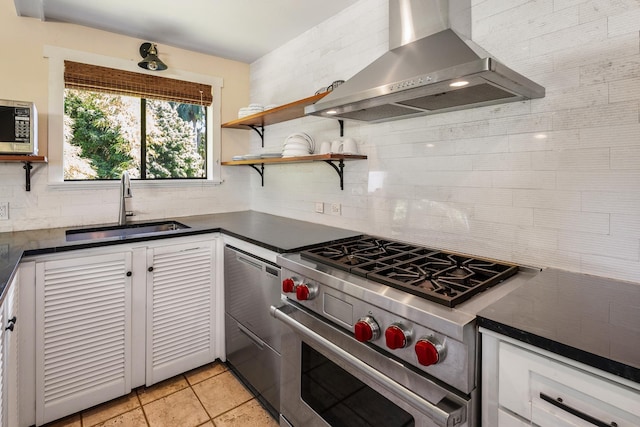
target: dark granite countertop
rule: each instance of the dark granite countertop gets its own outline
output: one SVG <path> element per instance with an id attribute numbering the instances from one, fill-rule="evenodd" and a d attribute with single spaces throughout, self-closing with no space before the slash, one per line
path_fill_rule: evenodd
<path id="1" fill-rule="evenodd" d="M 552 269 L 543 271 L 525 285 L 515 290 L 478 313 L 478 324 L 485 328 L 633 381 L 640 383 L 640 284 Z"/>
<path id="2" fill-rule="evenodd" d="M 279 253 L 294 252 L 319 243 L 344 239 L 362 234 L 353 231 L 252 211 L 228 212 L 227 213 L 171 218 L 190 227 L 189 229 L 178 230 L 162 234 L 153 234 L 123 238 L 115 238 L 90 241 L 68 242 L 64 239 L 67 228 L 45 229 L 0 233 L 0 302 L 4 299 L 5 289 L 23 256 L 53 253 L 112 245 L 216 232 L 222 232 Z"/>

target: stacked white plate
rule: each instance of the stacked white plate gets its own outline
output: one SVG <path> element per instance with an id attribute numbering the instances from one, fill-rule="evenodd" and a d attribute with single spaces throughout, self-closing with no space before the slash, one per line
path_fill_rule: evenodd
<path id="1" fill-rule="evenodd" d="M 244 107 L 240 108 L 238 114 L 238 118 L 242 118 L 248 116 L 259 113 L 264 111 L 264 106 L 260 104 L 251 104 L 247 107 Z"/>
<path id="2" fill-rule="evenodd" d="M 261 158 L 277 158 L 282 157 L 282 153 L 279 147 L 264 147 L 263 149 L 262 147 L 260 154 Z"/>
<path id="3" fill-rule="evenodd" d="M 305 133 L 295 133 L 288 136 L 283 143 L 282 153 L 282 157 L 296 157 L 307 156 L 314 152 L 315 144 L 313 138 Z"/>

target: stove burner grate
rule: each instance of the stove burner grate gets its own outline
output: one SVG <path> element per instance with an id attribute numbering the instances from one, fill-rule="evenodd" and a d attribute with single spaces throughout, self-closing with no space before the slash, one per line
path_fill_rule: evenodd
<path id="1" fill-rule="evenodd" d="M 356 240 L 333 245 L 315 248 L 302 252 L 302 256 L 350 272 L 433 301 L 446 306 L 452 307 L 517 273 L 517 266 L 454 253 L 450 253 L 372 237 L 363 237 Z"/>

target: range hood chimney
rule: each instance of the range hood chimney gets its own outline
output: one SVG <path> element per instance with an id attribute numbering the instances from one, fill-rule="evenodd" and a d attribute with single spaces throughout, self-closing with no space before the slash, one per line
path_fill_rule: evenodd
<path id="1" fill-rule="evenodd" d="M 545 97 L 545 89 L 541 86 L 501 64 L 471 40 L 471 0 L 389 0 L 389 51 L 316 103 L 305 108 L 305 114 L 374 123 L 522 100 Z"/>

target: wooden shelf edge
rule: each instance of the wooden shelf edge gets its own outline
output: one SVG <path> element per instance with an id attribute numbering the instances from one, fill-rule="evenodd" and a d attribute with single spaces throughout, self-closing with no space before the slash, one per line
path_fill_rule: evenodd
<path id="1" fill-rule="evenodd" d="M 304 162 L 325 161 L 358 160 L 367 159 L 367 155 L 351 155 L 343 154 L 345 155 L 331 154 L 316 154 L 318 155 L 313 155 L 298 157 L 290 157 L 268 158 L 246 160 L 228 161 L 221 162 L 221 164 L 226 166 L 247 165 L 264 164 L 287 163 L 299 163 Z"/>
<path id="2" fill-rule="evenodd" d="M 21 155 L 6 155 L 0 154 L 0 162 L 20 162 L 43 163 L 47 163 L 47 159 L 46 156 Z"/>
<path id="3" fill-rule="evenodd" d="M 320 94 L 311 96 L 297 101 L 286 104 L 252 115 L 227 122 L 221 125 L 222 128 L 247 129 L 253 126 L 265 126 L 305 116 L 304 107 L 313 104 L 327 95 L 330 92 L 325 92 Z"/>

